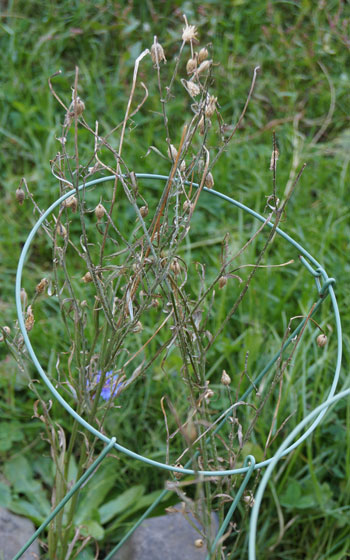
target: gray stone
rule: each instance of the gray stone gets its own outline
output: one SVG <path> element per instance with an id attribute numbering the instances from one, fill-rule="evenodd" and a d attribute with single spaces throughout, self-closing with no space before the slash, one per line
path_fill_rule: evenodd
<path id="1" fill-rule="evenodd" d="M 207 550 L 204 538 L 203 546 L 199 547 L 195 546 L 195 541 L 202 538 L 200 534 L 189 522 L 181 511 L 181 505 L 177 505 L 174 509 L 179 510 L 167 514 L 163 516 L 147 519 L 139 526 L 128 540 L 113 557 L 111 560 L 202 560 L 206 558 Z M 218 527 L 217 515 L 212 514 L 211 521 L 212 538 L 216 534 Z M 203 528 L 200 524 L 186 508 L 186 514 L 193 524 L 203 532 Z"/>
<path id="2" fill-rule="evenodd" d="M 3 508 L 0 508 L 0 560 L 11 560 L 19 551 L 22 547 L 35 532 L 35 528 L 32 522 L 27 519 L 14 514 Z M 34 560 L 39 558 L 39 546 L 37 541 L 34 541 L 27 551 L 22 555 L 21 559 L 26 560 Z"/>

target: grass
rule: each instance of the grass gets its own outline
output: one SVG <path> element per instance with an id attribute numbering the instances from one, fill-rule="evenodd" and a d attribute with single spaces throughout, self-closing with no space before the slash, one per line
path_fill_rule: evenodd
<path id="1" fill-rule="evenodd" d="M 349 179 L 348 89 L 346 20 L 349 8 L 337 2 L 315 5 L 311 2 L 258 2 L 150 2 L 134 6 L 121 2 L 69 2 L 51 3 L 11 1 L 2 9 L 0 44 L 8 59 L 1 69 L 2 96 L 0 181 L 2 218 L 0 222 L 1 258 L 1 324 L 13 327 L 15 316 L 13 297 L 14 276 L 20 249 L 35 219 L 29 201 L 19 208 L 13 195 L 23 175 L 41 208 L 45 208 L 57 197 L 57 187 L 48 165 L 58 149 L 56 138 L 65 114 L 50 94 L 46 79 L 60 68 L 63 74 L 54 80 L 58 92 L 69 104 L 76 63 L 80 69 L 80 93 L 86 104 L 86 118 L 90 123 L 98 119 L 105 131 L 123 118 L 135 57 L 158 36 L 171 65 L 174 41 L 183 25 L 182 12 L 199 28 L 202 41 L 213 42 L 214 61 L 220 62 L 214 73 L 221 111 L 228 125 L 236 122 L 248 90 L 254 66 L 262 66 L 252 103 L 241 128 L 214 171 L 215 187 L 262 213 L 271 188 L 270 158 L 272 130 L 276 131 L 280 153 L 277 190 L 280 198 L 297 167 L 305 161 L 308 165 L 292 198 L 282 227 L 322 263 L 330 276 L 337 278 L 336 292 L 340 306 L 344 332 L 344 358 L 339 389 L 345 387 L 349 365 L 349 316 L 348 261 L 349 214 L 346 185 Z M 260 558 L 344 559 L 350 548 L 347 523 L 350 492 L 349 404 L 342 401 L 307 442 L 280 464 L 266 494 L 259 522 L 258 549 Z M 251 368 L 259 371 L 280 339 L 291 315 L 307 313 L 313 300 L 313 286 L 308 276 L 295 266 L 277 273 L 261 270 L 227 336 L 219 342 L 211 357 L 213 369 L 210 379 L 214 390 L 224 399 L 219 380 L 222 367 L 235 376 L 244 368 L 245 349 L 249 349 Z M 49 465 L 38 465 L 41 455 L 49 456 L 49 445 L 39 437 L 43 429 L 38 419 L 32 419 L 34 394 L 2 344 L 0 349 L 1 431 L 2 474 L 9 480 L 9 465 L 26 468 L 21 457 L 35 457 L 28 477 L 40 481 L 43 501 L 53 480 Z M 169 358 L 167 378 L 157 364 L 153 379 L 137 385 L 107 426 L 121 434 L 124 443 L 159 461 L 165 456 L 164 424 L 158 401 L 166 391 L 172 398 L 179 388 L 174 375 L 180 364 L 176 353 Z M 316 347 L 313 335 L 302 346 L 284 386 L 283 405 L 297 411 L 295 423 L 320 402 L 330 386 L 335 360 L 334 324 L 328 302 L 316 319 L 328 331 L 330 343 L 324 358 Z M 207 263 L 208 273 L 218 267 L 221 246 L 209 242 L 230 230 L 232 246 L 238 246 L 254 229 L 253 221 L 213 200 L 202 201 L 183 255 L 189 261 L 199 258 Z M 124 147 L 131 167 L 143 172 L 168 173 L 168 164 L 152 154 L 144 158 L 149 145 L 164 146 L 164 133 L 157 107 L 151 100 L 136 117 Z M 57 321 L 57 306 L 51 298 L 41 309 L 31 339 L 48 371 L 54 373 L 57 353 L 64 345 Z M 121 456 L 118 461 L 118 479 L 110 478 L 113 497 L 141 484 L 146 496 L 164 485 L 164 475 Z M 51 247 L 44 235 L 38 236 L 26 268 L 25 282 L 29 292 L 51 269 Z M 265 411 L 250 446 L 258 456 L 271 422 L 271 411 Z M 169 127 L 176 145 L 180 139 L 179 115 L 189 110 L 182 97 L 174 104 Z M 277 242 L 268 256 L 276 263 L 297 257 L 284 242 Z M 216 321 L 220 323 L 235 288 L 233 279 L 220 294 Z M 141 79 L 157 88 L 150 61 L 142 67 Z M 55 403 L 52 413 L 69 435 L 70 422 Z M 247 553 L 244 533 L 231 555 L 238 559 Z M 12 480 L 18 497 L 28 496 L 27 490 Z M 114 537 L 120 536 L 128 519 L 119 519 Z M 252 246 L 245 262 L 254 262 L 257 246 Z M 89 154 L 88 137 L 81 135 L 81 140 Z M 239 514 L 245 518 L 248 512 L 240 505 Z M 6 490 L 2 487 L 2 503 L 6 502 Z M 151 201 L 153 193 L 149 186 L 147 195 Z M 30 375 L 37 376 L 28 365 Z"/>

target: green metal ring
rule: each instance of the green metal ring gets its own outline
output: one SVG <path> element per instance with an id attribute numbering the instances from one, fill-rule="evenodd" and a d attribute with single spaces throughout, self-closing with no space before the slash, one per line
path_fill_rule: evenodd
<path id="1" fill-rule="evenodd" d="M 64 200 L 75 194 L 76 190 L 72 189 L 54 202 L 40 217 L 29 234 L 22 250 L 17 269 L 15 294 L 18 319 L 21 332 L 29 354 L 42 379 L 52 394 L 66 410 L 72 416 L 85 428 L 91 433 L 107 444 L 111 442 L 110 438 L 102 434 L 82 418 L 61 396 L 50 381 L 37 358 L 32 346 L 25 327 L 20 296 L 23 270 L 26 257 L 31 244 L 37 232 L 45 220 Z M 331 299 L 336 322 L 337 338 L 338 345 L 336 366 L 332 384 L 326 401 L 332 398 L 335 392 L 340 373 L 342 348 L 342 336 L 339 310 L 332 284 L 324 270 L 314 257 L 307 252 L 303 247 L 277 226 L 276 233 L 293 245 L 302 256 L 303 262 L 314 276 L 311 265 L 321 272 L 317 276 L 322 276 Z M 177 467 L 158 462 L 136 453 L 122 446 L 116 442 L 114 446 L 117 450 L 145 463 L 165 470 L 185 474 L 209 476 L 224 476 L 244 473 L 250 470 L 247 466 L 235 469 L 219 471 L 195 471 L 191 469 Z M 217 191 L 204 188 L 210 195 L 218 197 L 248 213 L 260 221 L 265 223 L 265 218 L 241 203 Z M 326 406 L 320 411 L 313 423 L 298 440 L 284 450 L 282 456 L 288 454 L 305 440 L 321 421 L 326 411 Z M 93 180 L 79 186 L 79 191 L 108 181 L 115 180 L 115 176 L 113 175 Z M 169 176 L 137 173 L 136 177 L 140 179 L 160 180 L 167 181 Z M 273 461 L 273 457 L 254 465 L 255 470 L 269 465 Z M 273 223 L 268 221 L 267 226 L 273 228 Z M 199 184 L 192 183 L 195 188 Z"/>

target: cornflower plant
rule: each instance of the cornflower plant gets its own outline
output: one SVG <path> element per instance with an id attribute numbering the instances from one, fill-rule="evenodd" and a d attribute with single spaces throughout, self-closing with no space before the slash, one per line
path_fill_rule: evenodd
<path id="1" fill-rule="evenodd" d="M 132 393 L 148 379 L 156 386 L 162 376 L 175 390 L 166 390 L 155 405 L 164 424 L 163 461 L 169 464 L 181 465 L 191 458 L 194 470 L 220 470 L 240 466 L 256 424 L 277 387 L 281 385 L 288 361 L 279 360 L 277 370 L 268 386 L 254 389 L 251 401 L 239 400 L 240 388 L 251 382 L 248 350 L 244 351 L 244 366 L 233 388 L 232 374 L 216 364 L 216 344 L 232 335 L 232 323 L 259 268 L 270 267 L 263 262 L 292 192 L 280 203 L 276 193 L 276 168 L 278 153 L 275 139 L 270 166 L 273 174 L 272 193 L 268 198 L 266 220 L 238 249 L 231 244 L 229 231 L 221 237 L 221 251 L 214 267 L 187 258 L 184 250 L 189 242 L 189 233 L 203 196 L 214 187 L 215 165 L 243 121 L 254 90 L 258 68 L 252 72 L 251 87 L 236 123 L 228 129 L 220 109 L 220 97 L 214 91 L 215 61 L 211 58 L 207 47 L 199 45 L 198 30 L 185 19 L 179 51 L 172 64 L 157 39 L 138 56 L 135 63 L 130 94 L 122 121 L 106 134 L 97 120 L 93 126 L 85 117 L 89 100 L 79 97 L 79 71 L 76 67 L 71 103 L 66 104 L 56 92 L 54 80 L 58 73 L 48 79 L 51 92 L 64 110 L 62 129 L 57 139 L 61 147 L 51 162 L 52 175 L 58 180 L 59 196 L 73 190 L 54 216 L 46 220 L 44 227 L 53 247 L 51 279 L 40 279 L 32 298 L 23 291 L 23 311 L 28 332 L 35 329 L 35 316 L 43 294 L 56 295 L 60 313 L 60 333 L 65 332 L 65 347 L 56 359 L 55 385 L 81 416 L 105 434 L 113 423 L 122 440 L 118 415 Z M 37 397 L 34 413 L 44 424 L 56 470 L 51 506 L 56 505 L 93 460 L 100 447 L 95 438 L 81 430 L 75 419 L 68 434 L 50 415 L 50 408 L 33 384 Z M 113 519 L 103 514 L 103 502 L 95 519 L 84 516 L 77 493 L 50 526 L 45 548 L 49 559 L 75 558 L 86 547 L 105 545 L 113 538 Z M 156 157 L 169 172 L 160 193 L 136 175 L 141 170 L 129 168 L 125 145 L 129 128 L 148 108 L 150 90 L 139 78 L 141 64 L 155 73 L 157 102 L 163 125 L 163 134 L 147 151 L 147 157 Z M 210 511 L 216 511 L 221 522 L 230 502 L 236 481 L 231 477 L 206 479 L 182 477 L 176 472 L 168 485 L 202 522 L 202 540 L 211 546 Z M 240 538 L 236 523 L 232 523 L 213 554 L 213 558 L 233 557 Z M 19 332 L 5 338 L 20 362 L 26 356 L 23 342 Z M 264 239 L 253 264 L 233 264 L 253 247 L 262 235 Z M 85 189 L 86 182 L 107 173 L 112 177 L 112 187 Z M 229 289 L 232 301 L 218 321 L 215 307 L 221 293 Z M 41 213 L 24 179 L 16 193 L 19 204 L 29 196 L 37 212 Z M 191 108 L 180 116 L 171 110 L 173 99 L 182 95 Z M 83 132 L 91 136 L 91 152 L 88 156 L 79 146 Z M 220 436 L 212 430 L 224 416 L 228 416 L 227 425 Z M 217 398 L 209 380 L 216 376 L 221 398 Z M 244 519 L 252 502 L 251 494 L 246 492 Z M 266 450 L 278 434 L 269 433 L 266 442 Z M 277 418 L 279 401 L 277 397 L 273 421 Z M 272 218 L 275 223 L 271 230 L 265 226 Z M 72 463 L 77 464 L 72 480 Z"/>

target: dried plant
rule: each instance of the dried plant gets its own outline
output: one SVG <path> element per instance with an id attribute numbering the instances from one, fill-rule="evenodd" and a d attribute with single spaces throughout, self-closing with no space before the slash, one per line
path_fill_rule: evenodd
<path id="1" fill-rule="evenodd" d="M 220 111 L 220 97 L 214 90 L 215 61 L 204 46 L 200 47 L 198 30 L 185 19 L 181 45 L 173 64 L 156 36 L 152 45 L 138 56 L 135 63 L 130 94 L 123 119 L 112 131 L 102 134 L 100 122 L 90 125 L 84 116 L 88 110 L 88 96 L 79 97 L 79 72 L 77 67 L 69 107 L 56 93 L 51 76 L 49 85 L 53 95 L 64 109 L 62 130 L 59 137 L 60 149 L 51 162 L 52 174 L 58 181 L 61 195 L 75 189 L 44 227 L 53 244 L 52 275 L 38 282 L 32 300 L 23 302 L 27 332 L 35 328 L 36 308 L 45 291 L 56 294 L 68 342 L 67 349 L 57 357 L 55 384 L 86 420 L 105 433 L 105 420 L 135 383 L 153 374 L 155 364 L 166 376 L 173 352 L 182 364 L 178 374 L 179 402 L 174 403 L 165 394 L 158 407 L 165 422 L 167 463 L 179 464 L 191 459 L 195 470 L 219 470 L 235 468 L 241 461 L 242 450 L 276 385 L 280 389 L 287 362 L 280 361 L 274 378 L 263 396 L 256 387 L 255 403 L 239 400 L 241 379 L 249 378 L 248 355 L 238 385 L 234 385 L 231 372 L 217 372 L 229 405 L 220 409 L 207 375 L 211 351 L 241 304 L 272 242 L 288 201 L 280 203 L 276 194 L 276 172 L 278 152 L 274 138 L 270 168 L 273 173 L 273 191 L 268 200 L 266 220 L 238 251 L 230 250 L 229 233 L 222 238 L 221 263 L 214 277 L 207 278 L 205 264 L 188 262 L 182 255 L 182 248 L 204 189 L 211 190 L 215 184 L 215 164 L 240 126 L 252 97 L 258 70 L 254 68 L 251 86 L 239 117 L 228 138 L 224 117 Z M 138 169 L 129 169 L 125 152 L 125 138 L 131 121 L 147 107 L 150 90 L 138 77 L 141 64 L 145 64 L 156 76 L 164 135 L 148 151 L 168 161 L 168 176 L 158 200 L 137 177 Z M 96 441 L 88 434 L 81 438 L 76 420 L 67 445 L 63 429 L 52 421 L 49 408 L 39 396 L 44 413 L 35 412 L 45 425 L 57 471 L 53 506 L 66 492 L 70 457 L 80 445 L 78 477 L 95 456 Z M 205 529 L 203 537 L 210 545 L 210 510 L 217 509 L 221 520 L 235 482 L 230 476 L 209 480 L 190 480 L 196 485 L 194 513 L 201 518 Z M 50 527 L 48 556 L 63 559 L 89 542 L 73 523 L 76 501 L 74 497 L 65 519 Z M 234 265 L 262 233 L 272 218 L 275 224 L 267 234 L 254 265 Z M 219 325 L 215 322 L 215 297 L 234 284 L 234 301 Z M 77 187 L 106 172 L 113 177 L 113 187 L 98 193 Z M 191 105 L 188 114 L 174 119 L 171 110 L 173 97 L 179 85 Z M 175 473 L 171 485 L 182 501 L 192 504 L 184 489 L 188 482 Z M 91 156 L 80 155 L 79 130 L 84 128 L 91 136 Z M 27 196 L 32 199 L 37 212 L 41 212 L 23 180 L 15 195 L 20 205 Z M 9 342 L 19 357 L 25 352 L 21 336 L 18 332 Z M 213 431 L 223 418 L 228 418 L 226 437 Z M 221 557 L 224 539 L 217 550 L 217 558 Z M 252 497 L 248 493 L 245 500 L 249 509 Z M 241 415 L 249 417 L 243 429 Z M 251 267 L 243 279 L 243 267 Z M 179 438 L 182 451 L 178 456 Z M 266 446 L 272 442 L 269 433 Z"/>

